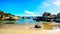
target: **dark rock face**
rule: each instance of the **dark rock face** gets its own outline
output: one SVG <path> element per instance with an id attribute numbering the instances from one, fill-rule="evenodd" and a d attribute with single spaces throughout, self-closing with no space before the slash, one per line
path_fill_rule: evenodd
<path id="1" fill-rule="evenodd" d="M 60 18 L 57 17 L 53 20 L 56 22 L 60 22 Z"/>
<path id="2" fill-rule="evenodd" d="M 59 14 L 58 12 L 57 17 L 60 18 L 60 13 Z"/>
<path id="3" fill-rule="evenodd" d="M 51 18 L 47 17 L 51 15 L 51 13 L 45 12 L 44 14 L 43 12 L 42 21 L 46 21 L 50 22 L 51 20 Z"/>
<path id="4" fill-rule="evenodd" d="M 46 12 L 42 14 L 44 15 L 42 16 L 50 16 L 51 14 Z"/>
<path id="5" fill-rule="evenodd" d="M 35 25 L 35 28 L 41 28 L 41 26 Z"/>
<path id="6" fill-rule="evenodd" d="M 24 19 L 24 17 L 21 18 Z"/>
<path id="7" fill-rule="evenodd" d="M 27 17 L 27 19 L 30 19 L 30 17 Z"/>
<path id="8" fill-rule="evenodd" d="M 22 19 L 30 19 L 30 17 L 22 17 Z"/>
<path id="9" fill-rule="evenodd" d="M 60 13 L 58 13 L 54 20 L 54 21 L 58 23 L 59 21 L 60 23 Z"/>
<path id="10" fill-rule="evenodd" d="M 51 20 L 52 19 L 46 16 L 44 17 L 42 17 L 42 21 L 45 21 L 50 22 Z"/>
<path id="11" fill-rule="evenodd" d="M 32 20 L 41 21 L 42 21 L 42 17 L 38 17 L 40 16 L 36 17 L 35 19 Z"/>

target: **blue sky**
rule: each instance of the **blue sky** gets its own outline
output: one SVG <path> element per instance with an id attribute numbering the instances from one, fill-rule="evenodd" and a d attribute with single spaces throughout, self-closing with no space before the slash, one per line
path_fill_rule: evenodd
<path id="1" fill-rule="evenodd" d="M 1 10 L 5 12 L 10 13 L 17 16 L 40 16 L 45 12 L 50 12 L 52 14 L 56 14 L 60 12 L 60 0 L 0 0 L 0 10 Z"/>

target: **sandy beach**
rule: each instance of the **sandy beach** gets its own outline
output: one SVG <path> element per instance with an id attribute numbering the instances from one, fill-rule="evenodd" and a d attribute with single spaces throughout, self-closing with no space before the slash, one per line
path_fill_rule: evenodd
<path id="1" fill-rule="evenodd" d="M 10 24 L 6 24 L 8 25 L 4 25 L 1 29 L 0 27 L 0 34 L 60 34 L 60 29 L 52 30 L 47 30 L 39 28 L 40 29 L 33 28 L 29 28 L 35 26 L 33 25 L 18 25 L 14 24 L 16 25 Z"/>

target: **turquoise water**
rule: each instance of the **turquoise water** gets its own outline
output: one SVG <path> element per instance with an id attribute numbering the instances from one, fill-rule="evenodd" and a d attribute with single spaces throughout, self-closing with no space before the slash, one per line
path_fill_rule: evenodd
<path id="1" fill-rule="evenodd" d="M 42 21 L 36 22 L 35 20 L 31 19 L 19 19 L 21 20 L 11 21 L 0 21 L 0 23 L 10 23 L 21 24 L 35 24 L 40 23 L 41 25 Z"/>
<path id="2" fill-rule="evenodd" d="M 36 24 L 36 21 L 32 19 L 20 19 L 22 20 L 17 20 L 16 23 L 19 24 Z"/>
<path id="3" fill-rule="evenodd" d="M 44 22 L 42 21 L 36 22 L 35 20 L 31 19 L 20 19 L 22 20 L 17 20 L 16 23 L 19 24 L 38 24 L 36 23 L 41 24 Z"/>

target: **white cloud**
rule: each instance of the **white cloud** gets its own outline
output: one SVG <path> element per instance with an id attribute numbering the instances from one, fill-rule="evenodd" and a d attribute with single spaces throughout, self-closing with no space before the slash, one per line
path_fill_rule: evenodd
<path id="1" fill-rule="evenodd" d="M 60 0 L 57 0 L 53 1 L 53 4 L 59 6 L 60 6 Z"/>
<path id="2" fill-rule="evenodd" d="M 27 10 L 25 10 L 25 16 L 42 16 L 37 12 L 31 12 Z"/>
<path id="3" fill-rule="evenodd" d="M 54 5 L 60 6 L 60 2 L 53 2 Z"/>
<path id="4" fill-rule="evenodd" d="M 25 10 L 25 14 L 32 15 L 34 15 L 34 12 L 31 12 L 27 10 Z"/>
<path id="5" fill-rule="evenodd" d="M 45 0 L 47 1 L 43 2 L 43 6 L 48 7 L 52 5 L 60 6 L 60 0 Z"/>

